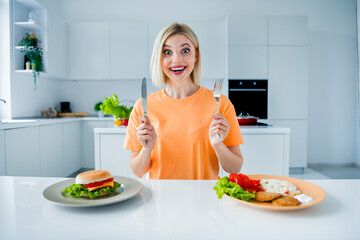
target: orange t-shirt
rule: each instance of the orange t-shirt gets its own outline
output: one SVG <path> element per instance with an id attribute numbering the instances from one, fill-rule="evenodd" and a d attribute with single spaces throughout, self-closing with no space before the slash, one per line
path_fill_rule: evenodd
<path id="1" fill-rule="evenodd" d="M 204 87 L 200 87 L 198 91 L 191 96 L 183 99 L 175 99 L 168 96 L 163 89 L 152 94 L 148 95 L 148 117 L 157 134 L 156 142 L 151 154 L 151 160 L 149 174 L 149 179 L 218 179 L 219 165 L 215 152 L 210 143 L 209 136 L 209 130 L 212 119 L 212 115 L 216 113 L 217 105 L 212 92 Z M 243 143 L 242 135 L 237 120 L 235 110 L 229 99 L 225 96 L 221 95 L 220 100 L 219 113 L 224 115 L 230 124 L 230 129 L 228 135 L 224 141 L 225 146 L 235 146 Z M 124 144 L 124 148 L 134 151 L 139 151 L 143 148 L 137 138 L 136 129 L 139 125 L 139 116 L 143 115 L 142 102 L 140 98 L 135 104 L 129 119 L 126 136 Z"/>

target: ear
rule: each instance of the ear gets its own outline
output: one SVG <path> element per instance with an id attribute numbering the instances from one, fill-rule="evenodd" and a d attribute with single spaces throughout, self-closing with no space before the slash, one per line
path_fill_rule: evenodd
<path id="1" fill-rule="evenodd" d="M 197 49 L 196 48 L 195 55 L 195 62 L 197 62 L 199 54 Z"/>

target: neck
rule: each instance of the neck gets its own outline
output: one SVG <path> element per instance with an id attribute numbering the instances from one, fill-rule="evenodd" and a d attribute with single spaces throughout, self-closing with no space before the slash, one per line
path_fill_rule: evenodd
<path id="1" fill-rule="evenodd" d="M 178 99 L 182 99 L 190 96 L 194 94 L 200 87 L 192 82 L 191 81 L 186 83 L 180 83 L 172 82 L 170 81 L 168 86 L 165 89 L 166 94 L 170 97 L 173 98 Z"/>

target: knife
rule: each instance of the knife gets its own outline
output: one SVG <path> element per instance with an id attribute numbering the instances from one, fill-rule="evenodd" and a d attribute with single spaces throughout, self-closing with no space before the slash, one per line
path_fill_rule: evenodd
<path id="1" fill-rule="evenodd" d="M 143 107 L 144 116 L 147 117 L 147 91 L 146 82 L 146 78 L 144 77 L 142 81 L 141 88 L 142 105 Z M 145 140 L 145 143 L 148 143 L 148 140 Z"/>

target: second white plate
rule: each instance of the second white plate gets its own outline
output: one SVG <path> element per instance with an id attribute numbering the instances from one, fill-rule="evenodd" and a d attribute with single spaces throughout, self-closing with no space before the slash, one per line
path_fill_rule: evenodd
<path id="1" fill-rule="evenodd" d="M 43 197 L 49 201 L 55 204 L 71 207 L 89 207 L 105 205 L 111 204 L 126 200 L 135 196 L 142 190 L 143 186 L 140 182 L 134 179 L 126 177 L 118 176 L 114 176 L 114 181 L 121 183 L 121 187 L 114 193 L 101 197 L 93 199 L 87 198 L 78 198 L 70 197 L 63 193 L 62 190 L 71 185 L 75 183 L 75 179 L 71 179 L 65 180 L 61 182 L 56 183 L 46 188 L 43 192 Z"/>

